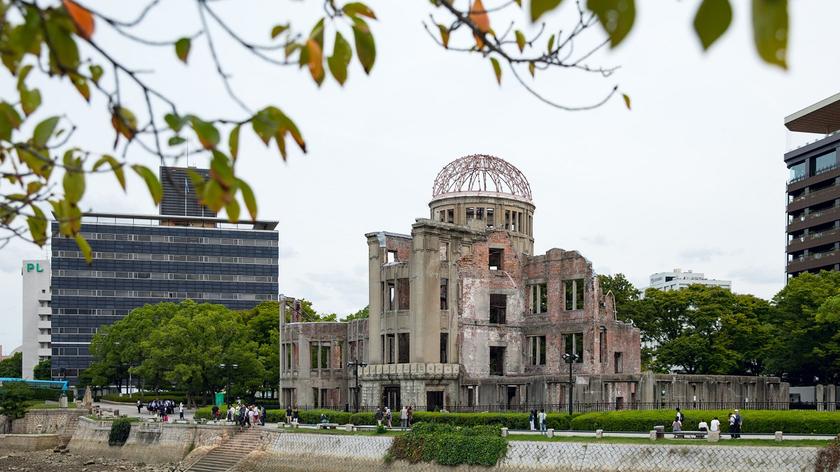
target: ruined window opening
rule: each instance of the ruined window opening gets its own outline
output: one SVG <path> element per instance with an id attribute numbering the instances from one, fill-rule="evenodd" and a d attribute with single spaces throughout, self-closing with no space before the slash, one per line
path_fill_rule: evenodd
<path id="1" fill-rule="evenodd" d="M 599 360 L 602 364 L 607 362 L 607 343 L 606 328 L 602 326 L 599 331 Z"/>
<path id="2" fill-rule="evenodd" d="M 380 342 L 381 350 L 381 360 L 384 364 L 386 361 L 386 340 L 385 335 L 381 335 L 380 338 L 381 338 Z"/>
<path id="3" fill-rule="evenodd" d="M 529 336 L 530 350 L 530 365 L 536 366 L 537 365 L 546 365 L 546 336 Z"/>
<path id="4" fill-rule="evenodd" d="M 394 281 L 387 281 L 387 295 L 386 293 L 387 300 L 387 307 L 389 311 L 395 310 L 395 300 L 396 290 Z"/>
<path id="5" fill-rule="evenodd" d="M 443 242 L 440 244 L 439 251 L 440 261 L 448 261 L 449 246 L 449 242 Z"/>
<path id="6" fill-rule="evenodd" d="M 318 409 L 321 405 L 319 403 L 320 396 L 319 393 L 319 389 L 317 388 L 312 388 L 313 396 L 313 406 Z"/>
<path id="7" fill-rule="evenodd" d="M 487 227 L 494 227 L 495 223 L 494 216 L 494 209 L 492 208 L 488 208 L 486 209 L 487 221 Z"/>
<path id="8" fill-rule="evenodd" d="M 283 343 L 284 370 L 293 370 L 293 343 Z"/>
<path id="9" fill-rule="evenodd" d="M 507 296 L 504 294 L 490 294 L 490 310 L 489 319 L 490 323 L 501 324 L 506 324 L 506 316 Z"/>
<path id="10" fill-rule="evenodd" d="M 488 261 L 490 270 L 503 270 L 503 262 L 504 250 L 500 248 L 489 248 L 489 256 Z"/>
<path id="11" fill-rule="evenodd" d="M 489 357 L 490 361 L 489 363 L 490 375 L 497 376 L 504 376 L 505 347 L 489 346 Z"/>
<path id="12" fill-rule="evenodd" d="M 448 333 L 442 332 L 440 335 L 440 363 L 444 364 L 448 362 Z"/>
<path id="13" fill-rule="evenodd" d="M 565 280 L 565 310 L 579 310 L 584 308 L 584 280 L 582 279 Z"/>
<path id="14" fill-rule="evenodd" d="M 330 367 L 330 353 L 331 349 L 329 345 L 323 345 L 319 342 L 310 342 L 310 365 L 311 369 L 326 369 Z"/>
<path id="15" fill-rule="evenodd" d="M 387 252 L 386 259 L 386 263 L 393 263 L 397 262 L 397 251 L 395 250 L 388 250 Z"/>
<path id="16" fill-rule="evenodd" d="M 405 278 L 397 279 L 398 310 L 410 310 L 410 288 L 409 279 Z"/>
<path id="17" fill-rule="evenodd" d="M 574 354 L 577 356 L 575 363 L 583 363 L 583 333 L 570 333 L 563 335 L 564 349 L 564 354 Z"/>
<path id="18" fill-rule="evenodd" d="M 467 220 L 471 220 L 475 218 L 475 209 L 473 208 L 466 208 L 466 218 Z"/>
<path id="19" fill-rule="evenodd" d="M 398 333 L 398 363 L 410 363 L 410 333 Z"/>
<path id="20" fill-rule="evenodd" d="M 511 223 L 511 213 L 509 210 L 505 210 L 504 215 L 504 229 L 510 229 Z"/>
<path id="21" fill-rule="evenodd" d="M 623 356 L 621 352 L 615 352 L 614 355 L 614 361 L 615 373 L 623 373 Z"/>
<path id="22" fill-rule="evenodd" d="M 447 212 L 447 222 L 450 223 L 454 223 L 454 209 L 448 209 Z"/>
<path id="23" fill-rule="evenodd" d="M 438 213 L 438 217 L 440 222 L 445 222 L 446 218 L 445 212 L 444 210 L 440 210 Z"/>
<path id="24" fill-rule="evenodd" d="M 355 360 L 353 361 L 358 360 L 357 351 L 357 343 L 354 341 L 349 341 L 348 344 L 348 348 L 350 359 Z"/>
<path id="25" fill-rule="evenodd" d="M 475 405 L 475 396 L 476 388 L 473 386 L 467 386 L 466 388 L 467 404 L 468 407 L 474 407 Z"/>
<path id="26" fill-rule="evenodd" d="M 547 313 L 547 309 L 548 297 L 547 284 L 543 283 L 544 284 L 537 284 L 531 285 L 531 312 L 534 314 Z"/>
<path id="27" fill-rule="evenodd" d="M 387 348 L 386 347 L 387 357 L 387 364 L 395 364 L 395 334 L 389 334 L 385 336 Z"/>
<path id="28" fill-rule="evenodd" d="M 481 220 L 485 219 L 484 218 L 484 208 L 476 208 L 476 212 L 475 214 L 476 219 Z"/>
<path id="29" fill-rule="evenodd" d="M 440 310 L 448 310 L 448 278 L 440 278 Z"/>

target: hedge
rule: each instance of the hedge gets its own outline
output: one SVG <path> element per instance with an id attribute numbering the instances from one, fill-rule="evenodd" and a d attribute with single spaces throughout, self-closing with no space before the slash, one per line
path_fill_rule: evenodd
<path id="1" fill-rule="evenodd" d="M 109 446 L 121 446 L 125 444 L 130 433 L 131 427 L 131 421 L 127 418 L 119 418 L 112 421 L 111 428 L 109 435 Z"/>
<path id="2" fill-rule="evenodd" d="M 800 434 L 837 434 L 840 430 L 840 412 L 824 412 L 793 410 L 741 410 L 742 423 L 742 433 L 772 433 L 776 431 Z M 589 431 L 600 429 L 607 431 L 651 431 L 655 425 L 663 425 L 669 431 L 676 413 L 672 410 L 652 410 L 588 413 L 574 417 L 571 422 L 571 429 Z M 727 433 L 729 428 L 728 419 L 730 410 L 683 410 L 685 419 L 682 430 L 696 430 L 699 422 L 704 419 L 709 424 L 715 415 L 721 422 L 721 430 Z"/>
<path id="3" fill-rule="evenodd" d="M 415 412 L 412 419 L 416 423 L 425 422 L 423 423 L 446 424 L 467 427 L 483 425 L 496 425 L 518 430 L 526 430 L 530 428 L 529 419 L 529 413 L 451 413 L 429 412 Z M 570 426 L 570 418 L 568 414 L 556 413 L 547 413 L 547 428 L 558 430 L 568 430 Z"/>
<path id="4" fill-rule="evenodd" d="M 54 401 L 59 401 L 62 391 L 56 388 L 48 388 L 32 387 L 22 382 L 10 382 L 5 385 L 19 384 L 26 387 L 21 389 L 25 394 L 27 400 Z M 71 390 L 66 390 L 65 393 L 67 396 L 68 402 L 74 402 L 73 391 Z M 1 390 L 5 387 L 0 387 Z"/>
<path id="5" fill-rule="evenodd" d="M 458 427 L 448 424 L 422 423 L 417 425 L 407 434 L 395 437 L 387 456 L 388 460 L 404 460 L 411 463 L 424 462 L 434 462 L 442 465 L 455 466 L 464 464 L 469 465 L 494 466 L 506 453 L 508 444 L 506 439 L 500 436 L 499 427 L 492 426 Z"/>

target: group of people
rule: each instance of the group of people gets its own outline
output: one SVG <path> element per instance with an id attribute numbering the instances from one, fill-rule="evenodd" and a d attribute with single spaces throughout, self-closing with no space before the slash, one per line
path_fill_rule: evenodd
<path id="1" fill-rule="evenodd" d="M 736 439 L 742 437 L 740 436 L 743 421 L 738 408 L 729 413 L 729 431 L 731 439 Z M 698 425 L 698 431 L 705 432 L 720 432 L 720 420 L 715 416 L 709 424 L 702 418 Z M 685 416 L 680 410 L 680 408 L 676 408 L 676 413 L 674 421 L 672 423 L 672 431 L 676 433 L 682 432 L 682 427 L 685 420 Z"/>
<path id="2" fill-rule="evenodd" d="M 547 433 L 547 415 L 543 407 L 538 412 L 535 408 L 530 411 L 529 419 L 530 431 L 536 431 L 538 427 L 542 435 Z"/>
<path id="3" fill-rule="evenodd" d="M 258 425 L 265 426 L 267 414 L 265 406 L 259 406 L 254 404 L 246 405 L 238 399 L 236 404 L 227 404 L 226 421 L 236 423 L 239 427 L 240 432 L 244 429 L 251 428 Z M 214 419 L 218 421 L 220 414 L 219 407 L 214 405 L 212 411 Z"/>
<path id="4" fill-rule="evenodd" d="M 146 405 L 147 413 L 160 417 L 161 421 L 168 422 L 169 420 L 169 415 L 174 414 L 176 409 L 178 410 L 180 420 L 184 420 L 184 406 L 183 401 L 177 404 L 172 400 L 156 400 L 149 401 Z M 138 399 L 136 403 L 138 414 L 142 414 L 143 402 Z"/>
<path id="5" fill-rule="evenodd" d="M 378 426 L 385 426 L 389 428 L 394 427 L 392 426 L 393 420 L 393 414 L 391 409 L 387 405 L 383 408 L 378 406 L 375 413 L 375 417 Z M 405 428 L 410 428 L 413 422 L 413 412 L 414 410 L 412 406 L 403 406 L 400 410 L 400 427 Z"/>

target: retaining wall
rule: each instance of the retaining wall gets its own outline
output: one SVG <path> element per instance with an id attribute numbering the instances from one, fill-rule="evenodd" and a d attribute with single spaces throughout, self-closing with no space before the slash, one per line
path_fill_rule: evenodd
<path id="1" fill-rule="evenodd" d="M 81 417 L 68 447 L 74 453 L 102 457 L 119 458 L 153 464 L 160 463 L 179 462 L 196 447 L 217 446 L 233 434 L 235 427 L 208 425 L 145 423 L 133 423 L 126 443 L 121 446 L 109 446 L 108 439 L 111 428 L 111 421 L 96 421 Z"/>
<path id="2" fill-rule="evenodd" d="M 87 414 L 87 410 L 81 409 L 31 409 L 26 412 L 24 417 L 13 421 L 12 426 L 12 434 L 58 434 L 64 436 L 68 439 L 73 434 L 79 418 Z"/>
<path id="3" fill-rule="evenodd" d="M 61 444 L 62 441 L 60 435 L 56 434 L 0 434 L 0 451 L 12 452 L 33 451 L 48 449 L 52 449 Z"/>

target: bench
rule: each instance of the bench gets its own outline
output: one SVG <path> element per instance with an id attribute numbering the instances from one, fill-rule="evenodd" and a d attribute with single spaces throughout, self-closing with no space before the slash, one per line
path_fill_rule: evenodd
<path id="1" fill-rule="evenodd" d="M 708 433 L 709 432 L 703 431 L 679 431 L 677 432 L 673 432 L 673 438 L 676 439 L 687 439 L 685 438 L 692 439 L 690 438 L 697 439 L 705 439 Z"/>
<path id="2" fill-rule="evenodd" d="M 336 423 L 318 423 L 318 428 L 321 429 L 336 429 L 339 425 Z"/>

